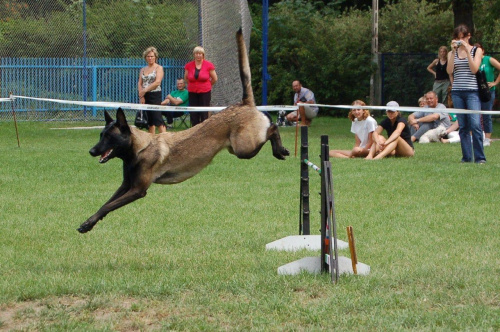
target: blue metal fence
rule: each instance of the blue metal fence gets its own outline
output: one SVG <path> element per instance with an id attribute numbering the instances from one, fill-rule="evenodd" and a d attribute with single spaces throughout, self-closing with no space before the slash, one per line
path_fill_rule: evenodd
<path id="1" fill-rule="evenodd" d="M 135 58 L 87 58 L 85 65 L 82 58 L 0 58 L 0 97 L 8 97 L 9 93 L 24 96 L 70 100 L 107 101 L 138 103 L 137 90 L 137 85 L 140 68 L 144 67 L 145 63 L 143 59 Z M 90 116 L 95 117 L 98 109 L 93 108 L 88 112 L 81 106 L 58 104 L 22 99 L 17 99 L 15 109 L 19 112 L 60 111 L 83 111 L 84 117 Z M 175 89 L 176 78 L 183 77 L 186 60 L 160 59 L 159 64 L 163 66 L 165 74 L 162 84 L 162 90 L 164 95 Z M 0 103 L 0 120 L 3 114 L 10 114 L 10 103 Z M 83 92 L 87 90 L 87 97 Z M 84 85 L 86 81 L 86 90 Z"/>

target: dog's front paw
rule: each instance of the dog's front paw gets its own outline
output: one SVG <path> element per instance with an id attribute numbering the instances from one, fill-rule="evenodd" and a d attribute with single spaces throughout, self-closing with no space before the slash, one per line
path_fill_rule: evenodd
<path id="1" fill-rule="evenodd" d="M 92 230 L 93 226 L 83 224 L 77 229 L 78 231 L 79 232 L 83 234 L 91 230 Z"/>
<path id="2" fill-rule="evenodd" d="M 92 230 L 96 223 L 91 220 L 93 218 L 89 218 L 85 223 L 81 224 L 79 228 L 78 229 L 77 228 L 78 232 L 82 233 L 82 234 L 90 231 L 91 230 Z"/>

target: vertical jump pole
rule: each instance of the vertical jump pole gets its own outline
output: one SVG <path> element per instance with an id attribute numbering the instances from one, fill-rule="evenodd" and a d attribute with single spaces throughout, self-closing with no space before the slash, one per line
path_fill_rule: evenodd
<path id="1" fill-rule="evenodd" d="M 327 211 L 326 192 L 327 191 L 326 184 L 326 179 L 327 173 L 323 166 L 324 162 L 329 160 L 328 150 L 326 154 L 324 150 L 325 144 L 328 148 L 328 136 L 322 134 L 321 139 L 321 167 L 323 167 L 323 171 L 321 175 L 321 272 L 328 272 L 328 264 L 325 257 L 328 252 L 329 246 L 329 240 L 330 240 L 327 236 L 327 228 L 326 230 L 328 213 Z"/>
<path id="2" fill-rule="evenodd" d="M 322 163 L 321 182 L 321 254 L 320 259 L 322 272 L 330 272 L 332 283 L 337 283 L 339 278 L 338 254 L 337 239 L 336 224 L 334 206 L 333 183 L 332 179 L 331 164 L 329 160 L 329 153 L 328 136 L 324 135 L 321 138 L 321 159 Z"/>
<path id="3" fill-rule="evenodd" d="M 300 185 L 300 200 L 299 223 L 299 235 L 310 235 L 310 218 L 309 195 L 309 170 L 308 165 L 304 163 L 304 160 L 308 159 L 308 127 L 304 125 L 301 129 L 301 140 L 300 163 L 301 166 L 300 171 L 300 176 L 301 180 Z"/>

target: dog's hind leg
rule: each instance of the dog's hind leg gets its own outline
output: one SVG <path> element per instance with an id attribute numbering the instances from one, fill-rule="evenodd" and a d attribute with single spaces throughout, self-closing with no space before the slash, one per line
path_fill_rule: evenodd
<path id="1" fill-rule="evenodd" d="M 268 128 L 267 135 L 268 140 L 270 140 L 274 157 L 278 159 L 283 160 L 285 159 L 285 156 L 289 156 L 290 155 L 289 150 L 285 148 L 282 144 L 282 143 L 278 128 L 275 124 L 270 124 L 272 125 Z"/>
<path id="2" fill-rule="evenodd" d="M 279 134 L 278 128 L 274 123 L 268 128 L 263 130 L 265 131 L 260 135 L 255 135 L 255 133 L 246 128 L 236 134 L 232 134 L 230 139 L 231 145 L 228 149 L 230 153 L 234 154 L 241 159 L 248 159 L 252 158 L 259 153 L 263 145 L 270 139 L 274 156 L 278 159 L 283 160 L 289 155 L 289 151 L 282 146 L 281 138 Z"/>

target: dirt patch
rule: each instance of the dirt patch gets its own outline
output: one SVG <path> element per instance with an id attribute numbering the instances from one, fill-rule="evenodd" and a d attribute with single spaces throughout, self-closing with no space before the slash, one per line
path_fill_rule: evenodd
<path id="1" fill-rule="evenodd" d="M 145 299 L 125 298 L 91 297 L 86 298 L 65 296 L 67 297 L 53 297 L 40 300 L 8 303 L 0 305 L 0 331 L 23 330 L 31 331 L 50 328 L 63 329 L 70 327 L 80 329 L 87 327 L 94 329 L 110 329 L 116 331 L 157 330 L 167 326 L 170 316 L 181 315 L 176 305 L 167 301 L 162 301 Z"/>

